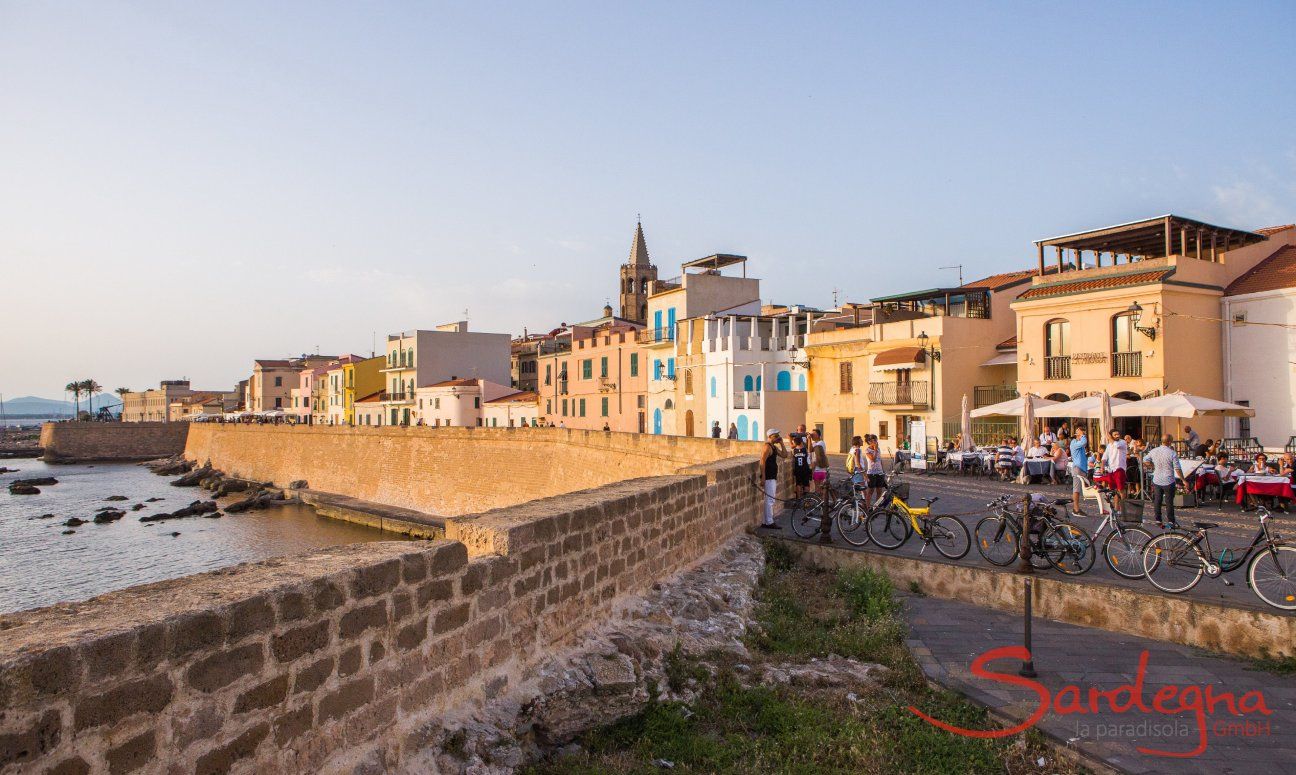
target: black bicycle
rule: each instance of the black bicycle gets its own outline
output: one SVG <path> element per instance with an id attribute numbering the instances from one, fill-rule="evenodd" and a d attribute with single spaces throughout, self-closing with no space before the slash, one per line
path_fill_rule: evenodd
<path id="1" fill-rule="evenodd" d="M 1087 532 L 1059 517 L 1056 507 L 1066 503 L 1061 498 L 1051 504 L 1037 501 L 1031 505 L 1032 528 L 1030 533 L 1031 565 L 1040 570 L 1052 567 L 1067 575 L 1080 575 L 1090 570 L 1096 558 L 1093 539 Z M 994 512 L 979 521 L 974 530 L 978 552 L 990 563 L 1000 566 L 1008 566 L 1018 558 L 1022 525 L 1021 511 L 1018 498 L 1004 494 L 986 507 Z"/>
<path id="2" fill-rule="evenodd" d="M 820 534 L 825 515 L 837 529 L 838 534 L 847 542 L 855 546 L 862 546 L 870 542 L 865 525 L 869 505 L 864 496 L 864 489 L 847 479 L 831 487 L 831 498 L 810 492 L 789 504 L 791 528 L 800 537 L 808 539 Z"/>
<path id="3" fill-rule="evenodd" d="M 1170 531 L 1152 538 L 1146 545 L 1142 559 L 1144 572 L 1149 581 L 1160 590 L 1175 594 L 1185 592 L 1196 586 L 1204 576 L 1221 579 L 1227 586 L 1232 584 L 1224 575 L 1246 566 L 1247 583 L 1255 595 L 1268 605 L 1286 611 L 1296 610 L 1296 547 L 1287 544 L 1269 525 L 1270 512 L 1261 505 L 1258 509 L 1259 527 L 1249 546 L 1240 555 L 1232 548 L 1223 548 L 1217 554 L 1211 547 L 1209 531 L 1219 525 L 1209 522 L 1195 522 L 1193 531 Z"/>

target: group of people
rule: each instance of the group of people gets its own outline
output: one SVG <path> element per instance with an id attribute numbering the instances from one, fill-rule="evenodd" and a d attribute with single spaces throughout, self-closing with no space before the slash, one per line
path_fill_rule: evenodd
<path id="1" fill-rule="evenodd" d="M 829 461 L 825 445 L 818 429 L 807 432 L 805 424 L 800 424 L 796 431 L 790 434 L 791 450 L 777 429 L 769 428 L 760 459 L 760 469 L 763 475 L 764 501 L 764 511 L 761 529 L 778 529 L 774 521 L 774 510 L 778 481 L 778 459 L 790 459 L 796 496 L 802 497 L 811 491 L 829 493 Z M 713 437 L 717 438 L 718 422 L 713 428 Z M 878 458 L 880 467 L 881 455 L 879 451 Z M 827 530 L 823 537 L 827 540 Z"/>

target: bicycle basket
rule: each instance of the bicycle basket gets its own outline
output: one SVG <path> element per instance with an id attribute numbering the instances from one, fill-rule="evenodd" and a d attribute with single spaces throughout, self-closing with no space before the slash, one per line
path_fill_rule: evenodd
<path id="1" fill-rule="evenodd" d="M 893 492 L 895 497 L 903 501 L 908 501 L 910 497 L 910 485 L 906 481 L 893 486 Z"/>

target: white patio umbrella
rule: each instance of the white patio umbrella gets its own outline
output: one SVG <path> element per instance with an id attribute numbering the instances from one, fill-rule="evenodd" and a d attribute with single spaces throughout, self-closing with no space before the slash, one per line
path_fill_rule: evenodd
<path id="1" fill-rule="evenodd" d="M 990 416 L 1004 416 L 1019 417 L 1023 415 L 1025 410 L 1025 396 L 1009 400 L 970 411 L 970 417 L 975 418 Z M 1052 405 L 1058 402 L 1042 398 L 1033 394 L 1027 394 L 1031 396 L 1034 409 Z"/>
<path id="2" fill-rule="evenodd" d="M 1112 415 L 1122 417 L 1163 417 L 1190 418 L 1202 416 L 1255 417 L 1255 411 L 1251 408 L 1215 399 L 1177 392 L 1151 398 L 1125 403 L 1114 410 Z"/>
<path id="3" fill-rule="evenodd" d="M 1102 398 L 1100 394 L 1095 394 L 1069 401 L 1056 403 L 1038 410 L 1037 416 L 1043 418 L 1068 418 L 1101 419 L 1101 412 Z M 1109 398 L 1111 407 L 1129 403 L 1128 399 Z"/>
<path id="4" fill-rule="evenodd" d="M 973 443 L 971 429 L 971 420 L 969 399 L 966 393 L 962 396 L 960 429 L 961 437 L 960 452 L 969 452 L 973 447 Z"/>

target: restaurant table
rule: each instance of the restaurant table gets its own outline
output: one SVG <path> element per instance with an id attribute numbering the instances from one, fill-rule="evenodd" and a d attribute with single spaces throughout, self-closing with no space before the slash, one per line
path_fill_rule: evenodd
<path id="1" fill-rule="evenodd" d="M 1237 504 L 1244 504 L 1246 495 L 1279 497 L 1289 499 L 1296 497 L 1293 492 L 1290 478 L 1284 476 L 1257 474 L 1240 474 L 1237 478 L 1237 482 L 1235 498 Z"/>
<path id="2" fill-rule="evenodd" d="M 1180 464 L 1184 477 L 1187 478 L 1191 476 L 1204 466 L 1208 467 L 1214 467 L 1208 465 L 1208 461 L 1201 459 L 1180 459 Z"/>
<path id="3" fill-rule="evenodd" d="M 1209 486 L 1221 484 L 1218 473 L 1213 469 L 1199 469 L 1195 476 L 1192 480 L 1195 491 L 1201 491 Z"/>
<path id="4" fill-rule="evenodd" d="M 1038 476 L 1051 477 L 1054 466 L 1052 458 L 1036 458 L 1034 459 L 1026 459 L 1025 464 L 1027 474 L 1031 476 Z"/>

